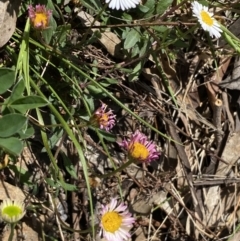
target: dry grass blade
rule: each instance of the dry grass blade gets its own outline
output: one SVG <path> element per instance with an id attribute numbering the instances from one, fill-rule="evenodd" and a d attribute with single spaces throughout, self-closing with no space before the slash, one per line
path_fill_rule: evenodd
<path id="1" fill-rule="evenodd" d="M 195 189 L 193 185 L 193 178 L 192 176 L 190 163 L 188 162 L 188 158 L 184 150 L 183 146 L 176 144 L 175 144 L 177 151 L 178 149 L 178 153 L 183 169 L 184 173 L 188 183 L 188 186 L 190 190 L 192 197 L 193 204 L 195 212 L 197 218 L 202 219 L 204 214 L 203 208 L 201 200 L 197 197 L 197 194 Z M 173 139 L 177 141 L 178 142 L 180 142 L 180 139 L 176 131 L 176 129 L 171 126 L 169 126 L 169 131 Z"/>

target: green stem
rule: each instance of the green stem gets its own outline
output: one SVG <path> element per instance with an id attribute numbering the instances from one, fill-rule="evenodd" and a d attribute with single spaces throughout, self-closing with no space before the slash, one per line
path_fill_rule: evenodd
<path id="1" fill-rule="evenodd" d="M 222 25 L 221 24 L 221 28 L 223 32 L 222 36 L 224 37 L 226 42 L 239 54 L 240 54 L 240 41 L 238 37 L 236 36 L 230 31 L 225 27 Z"/>
<path id="2" fill-rule="evenodd" d="M 228 34 L 231 38 L 237 40 L 235 41 L 239 41 L 239 38 L 236 36 L 224 26 L 222 24 L 221 27 L 222 31 Z"/>
<path id="3" fill-rule="evenodd" d="M 63 127 L 63 126 L 62 124 L 58 124 L 44 125 L 39 124 L 38 122 L 31 119 L 29 120 L 35 125 L 39 127 L 44 129 L 56 127 Z M 88 125 L 88 123 L 83 123 L 78 125 L 77 124 L 78 128 L 80 128 L 87 127 Z M 75 125 L 69 124 L 70 127 L 75 127 Z"/>
<path id="4" fill-rule="evenodd" d="M 14 231 L 16 224 L 17 223 L 11 223 L 10 225 L 11 231 L 10 229 L 10 234 L 8 240 L 9 241 L 13 241 L 14 235 Z"/>
<path id="5" fill-rule="evenodd" d="M 102 175 L 95 175 L 100 178 L 105 178 L 113 175 L 121 171 L 126 168 L 132 163 L 133 163 L 133 160 L 130 160 L 128 161 L 118 168 L 116 169 L 112 172 Z"/>

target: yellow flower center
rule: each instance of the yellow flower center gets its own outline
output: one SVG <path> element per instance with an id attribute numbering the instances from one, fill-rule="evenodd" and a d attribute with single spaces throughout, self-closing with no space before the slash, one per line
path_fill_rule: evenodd
<path id="1" fill-rule="evenodd" d="M 108 122 L 108 115 L 107 114 L 103 114 L 99 119 L 99 123 L 103 125 L 103 126 L 107 126 Z"/>
<path id="2" fill-rule="evenodd" d="M 201 14 L 202 21 L 209 26 L 212 26 L 214 22 L 210 15 L 205 11 L 201 11 L 200 16 Z"/>
<path id="3" fill-rule="evenodd" d="M 148 151 L 147 147 L 140 143 L 136 142 L 131 145 L 129 150 L 129 154 L 133 159 L 138 160 L 146 160 L 149 155 L 149 151 Z"/>
<path id="4" fill-rule="evenodd" d="M 110 212 L 108 212 L 102 216 L 101 222 L 102 222 L 103 227 L 105 231 L 113 233 L 119 229 L 122 223 L 122 218 L 120 214 L 114 211 Z"/>
<path id="5" fill-rule="evenodd" d="M 10 217 L 12 217 L 17 216 L 22 214 L 23 210 L 17 206 L 7 206 L 9 207 L 5 207 L 2 211 L 2 214 L 6 215 Z"/>
<path id="6" fill-rule="evenodd" d="M 46 13 L 35 13 L 35 18 L 33 22 L 33 25 L 36 27 L 41 26 L 42 28 L 46 28 L 48 24 L 48 17 Z"/>

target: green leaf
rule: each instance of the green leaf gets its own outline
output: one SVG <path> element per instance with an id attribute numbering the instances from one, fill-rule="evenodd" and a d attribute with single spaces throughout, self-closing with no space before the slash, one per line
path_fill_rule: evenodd
<path id="1" fill-rule="evenodd" d="M 126 39 L 131 29 L 127 27 L 126 27 L 125 31 L 122 32 L 122 39 Z"/>
<path id="2" fill-rule="evenodd" d="M 26 123 L 27 122 L 27 118 L 21 114 L 13 113 L 11 114 L 6 115 L 1 118 L 0 119 L 0 137 L 7 137 L 11 136 L 15 134 L 20 130 L 21 130 Z"/>
<path id="3" fill-rule="evenodd" d="M 153 16 L 155 11 L 155 7 L 156 1 L 154 0 L 147 0 L 144 5 L 144 9 L 142 6 L 138 8 L 145 14 L 141 15 L 142 18 L 146 18 L 151 17 Z M 160 2 L 162 2 L 161 0 Z M 147 9 L 148 7 L 148 11 Z"/>
<path id="4" fill-rule="evenodd" d="M 101 137 L 108 141 L 112 142 L 116 142 L 116 136 L 112 134 L 109 132 L 105 131 L 101 129 L 98 130 L 99 134 L 99 135 L 103 136 Z"/>
<path id="5" fill-rule="evenodd" d="M 153 26 L 152 28 L 157 32 L 161 33 L 165 33 L 167 30 L 169 33 L 169 29 L 165 26 Z"/>
<path id="6" fill-rule="evenodd" d="M 22 76 L 21 78 L 20 76 L 19 80 L 13 88 L 11 93 L 10 97 L 6 99 L 3 106 L 2 107 L 2 111 L 3 113 L 7 110 L 4 109 L 7 107 L 9 107 L 8 104 L 9 103 L 10 103 L 22 97 L 23 97 L 23 95 L 25 88 L 25 82 Z M 14 110 L 10 112 L 15 112 Z"/>
<path id="7" fill-rule="evenodd" d="M 140 44 L 135 44 L 131 50 L 131 57 L 133 58 L 138 55 L 139 55 L 140 50 L 139 45 Z"/>
<path id="8" fill-rule="evenodd" d="M 61 182 L 59 183 L 61 187 L 67 191 L 76 191 L 77 189 L 77 187 L 75 185 L 64 182 Z"/>
<path id="9" fill-rule="evenodd" d="M 76 172 L 72 163 L 64 153 L 63 153 L 62 157 L 63 157 L 64 166 L 69 174 L 74 178 L 76 179 L 78 178 Z"/>
<path id="10" fill-rule="evenodd" d="M 60 130 L 59 127 L 57 131 L 54 131 L 53 135 L 48 139 L 48 145 L 51 147 L 49 148 L 54 148 L 56 145 L 58 141 L 59 141 L 63 134 L 63 129 L 61 128 Z M 45 152 L 46 151 L 45 146 L 42 150 L 42 152 Z M 54 126 L 54 123 L 53 124 Z"/>
<path id="11" fill-rule="evenodd" d="M 21 130 L 18 132 L 20 139 L 26 139 L 32 137 L 34 134 L 34 128 L 33 127 L 29 127 L 26 131 Z"/>
<path id="12" fill-rule="evenodd" d="M 13 69 L 5 68 L 0 68 L 0 94 L 2 94 L 6 92 L 13 84 L 15 80 L 15 71 L 11 70 Z"/>
<path id="13" fill-rule="evenodd" d="M 141 12 L 146 13 L 150 10 L 149 7 L 148 7 L 144 5 L 139 5 L 139 8 Z"/>
<path id="14" fill-rule="evenodd" d="M 128 21 L 132 21 L 132 16 L 129 14 L 125 12 L 123 12 L 122 17 L 125 21 L 128 20 Z"/>
<path id="15" fill-rule="evenodd" d="M 94 95 L 101 94 L 102 92 L 102 90 L 97 87 L 93 84 L 89 84 L 87 87 L 88 90 Z"/>
<path id="16" fill-rule="evenodd" d="M 43 30 L 42 33 L 42 37 L 43 37 L 46 44 L 49 44 L 55 31 L 57 27 L 57 24 L 54 18 L 51 15 L 49 23 L 49 27 Z"/>
<path id="17" fill-rule="evenodd" d="M 59 188 L 59 184 L 55 182 L 56 181 L 50 178 L 45 178 L 46 183 L 50 186 L 55 188 Z"/>
<path id="18" fill-rule="evenodd" d="M 99 10 L 103 8 L 103 7 L 100 0 L 82 0 L 81 3 L 83 6 L 90 10 L 96 11 L 96 9 Z"/>
<path id="19" fill-rule="evenodd" d="M 60 16 L 58 12 L 55 8 L 54 3 L 53 4 L 52 0 L 48 0 L 47 3 L 47 7 L 46 5 L 47 9 L 51 9 L 54 16 L 57 16 L 55 17 L 60 18 Z"/>
<path id="20" fill-rule="evenodd" d="M 72 10 L 69 6 L 65 6 L 64 9 L 66 13 L 70 14 L 72 11 Z"/>
<path id="21" fill-rule="evenodd" d="M 139 76 L 145 62 L 146 61 L 140 61 L 135 67 L 132 72 L 128 77 L 129 81 L 132 82 L 137 80 Z"/>
<path id="22" fill-rule="evenodd" d="M 22 182 L 20 183 L 30 184 L 29 179 L 32 175 L 31 171 L 29 171 L 25 169 L 21 166 L 18 166 L 10 164 L 9 166 L 8 164 L 9 169 L 14 172 L 16 176 L 18 176 L 20 181 Z"/>
<path id="23" fill-rule="evenodd" d="M 5 149 L 3 150 L 10 154 L 17 156 L 20 155 L 23 149 L 23 143 L 18 139 L 14 137 L 9 137 L 11 138 L 0 138 L 0 148 Z"/>
<path id="24" fill-rule="evenodd" d="M 139 29 L 131 29 L 126 38 L 124 42 L 124 49 L 128 49 L 133 47 L 140 39 L 141 35 L 140 34 Z"/>
<path id="25" fill-rule="evenodd" d="M 37 96 L 25 96 L 27 97 L 23 97 L 16 100 L 11 103 L 9 103 L 9 107 L 15 108 L 13 109 L 20 111 L 18 112 L 24 113 L 28 110 L 33 109 L 40 107 L 46 106 L 49 103 L 46 100 L 41 97 Z"/>
<path id="26" fill-rule="evenodd" d="M 8 100 L 8 102 L 13 102 L 13 101 L 22 97 L 23 97 L 23 93 L 25 89 L 25 83 L 23 78 L 20 78 L 20 80 L 18 82 L 14 87 L 12 91 L 11 95 Z"/>
<path id="27" fill-rule="evenodd" d="M 93 112 L 95 109 L 93 98 L 91 95 L 88 95 L 84 94 L 83 97 L 86 102 L 87 102 L 90 112 Z"/>
<path id="28" fill-rule="evenodd" d="M 69 32 L 71 29 L 71 25 L 69 24 L 64 24 L 66 25 L 61 25 L 57 27 L 54 37 L 56 38 L 54 39 L 57 39 L 59 44 L 63 47 L 66 41 L 67 35 L 68 37 Z"/>
<path id="29" fill-rule="evenodd" d="M 159 1 L 157 4 L 156 11 L 157 9 L 157 14 L 161 14 L 160 15 L 164 13 L 170 6 L 172 4 L 173 0 L 166 0 L 162 1 Z"/>
<path id="30" fill-rule="evenodd" d="M 108 84 L 118 84 L 119 83 L 118 80 L 110 78 L 106 78 L 108 77 L 104 78 L 105 82 L 106 80 Z"/>

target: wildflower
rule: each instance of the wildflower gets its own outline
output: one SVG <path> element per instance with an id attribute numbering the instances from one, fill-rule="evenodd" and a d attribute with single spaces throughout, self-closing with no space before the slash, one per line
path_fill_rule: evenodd
<path id="1" fill-rule="evenodd" d="M 128 207 L 123 203 L 119 203 L 121 204 L 117 205 L 117 200 L 113 198 L 109 205 L 103 206 L 102 205 L 101 216 L 101 222 L 100 224 L 101 228 L 100 235 L 103 234 L 104 238 L 108 241 L 121 241 L 130 238 L 130 235 L 129 230 L 132 226 L 132 225 L 135 221 L 135 219 L 133 218 L 128 210 Z"/>
<path id="2" fill-rule="evenodd" d="M 119 9 L 123 10 L 123 11 L 131 8 L 135 8 L 140 2 L 140 0 L 106 0 L 106 3 L 109 3 L 109 8 L 119 10 Z"/>
<path id="3" fill-rule="evenodd" d="M 45 5 L 39 5 L 41 4 L 37 5 L 36 5 L 35 9 L 32 5 L 29 5 L 28 9 L 28 13 L 29 15 L 30 21 L 32 25 L 35 29 L 41 29 L 39 30 L 45 29 L 49 26 L 50 18 L 52 14 L 52 12 L 51 10 L 47 10 Z"/>
<path id="4" fill-rule="evenodd" d="M 101 179 L 97 177 L 91 176 L 93 177 L 88 177 L 89 183 L 91 188 L 95 188 L 99 187 L 101 183 Z"/>
<path id="5" fill-rule="evenodd" d="M 152 141 L 148 141 L 148 139 L 145 135 L 141 133 L 137 130 L 132 136 L 130 140 L 129 141 L 125 140 L 121 143 L 118 144 L 123 147 L 127 150 L 129 158 L 134 160 L 135 161 L 146 162 L 150 162 L 154 160 L 159 158 L 160 153 L 156 150 L 156 146 Z"/>
<path id="6" fill-rule="evenodd" d="M 116 117 L 117 116 L 113 115 L 113 111 L 110 108 L 108 112 L 106 112 L 107 106 L 106 104 L 102 103 L 100 104 L 102 104 L 95 112 L 90 119 L 90 123 L 94 125 L 95 126 L 99 127 L 100 129 L 104 129 L 107 131 L 108 131 L 113 128 L 114 124 L 115 126 Z"/>
<path id="7" fill-rule="evenodd" d="M 207 7 L 202 5 L 196 1 L 195 0 L 192 4 L 193 16 L 197 17 L 199 22 L 204 30 L 209 32 L 210 36 L 213 37 L 219 38 L 221 35 L 222 30 L 221 29 L 219 23 L 212 17 L 213 15 L 214 14 L 209 12 Z"/>
<path id="8" fill-rule="evenodd" d="M 25 214 L 25 207 L 23 203 L 19 201 L 15 200 L 6 199 L 5 201 L 4 199 L 0 206 L 0 218 L 4 221 L 8 223 L 15 223 L 19 221 Z"/>

